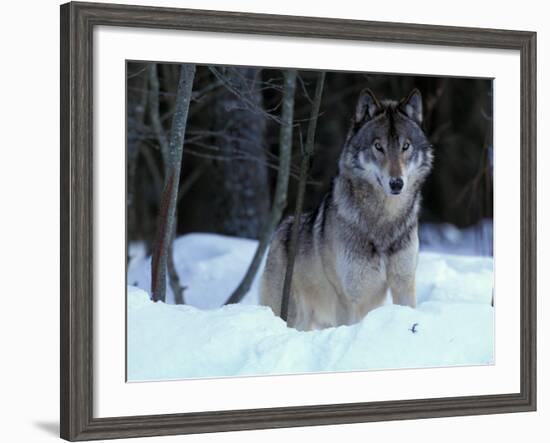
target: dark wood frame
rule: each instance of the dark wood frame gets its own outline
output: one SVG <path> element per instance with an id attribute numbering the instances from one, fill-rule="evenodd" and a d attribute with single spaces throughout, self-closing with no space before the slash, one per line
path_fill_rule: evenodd
<path id="1" fill-rule="evenodd" d="M 527 411 L 536 410 L 536 33 L 531 32 L 301 17 L 88 3 L 69 3 L 61 6 L 61 437 L 70 441 L 302 426 Z M 125 417 L 93 418 L 93 409 L 93 229 L 92 60 L 93 28 L 98 25 L 225 32 L 437 45 L 518 50 L 521 58 L 521 327 L 521 393 L 510 394 L 311 406 Z"/>

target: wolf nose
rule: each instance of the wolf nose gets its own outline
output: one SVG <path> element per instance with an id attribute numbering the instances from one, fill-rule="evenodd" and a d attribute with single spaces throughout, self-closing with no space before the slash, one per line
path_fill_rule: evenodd
<path id="1" fill-rule="evenodd" d="M 392 177 L 389 182 L 390 188 L 392 192 L 392 193 L 396 194 L 398 193 L 402 190 L 404 183 L 402 179 L 402 178 L 397 177 L 397 178 Z"/>

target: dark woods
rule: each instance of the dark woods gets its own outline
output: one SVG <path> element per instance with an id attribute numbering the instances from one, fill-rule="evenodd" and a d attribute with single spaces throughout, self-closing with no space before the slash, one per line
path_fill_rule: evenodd
<path id="1" fill-rule="evenodd" d="M 492 85 L 490 80 L 332 72 L 327 72 L 322 90 L 318 117 L 313 111 L 320 77 L 319 72 L 243 67 L 197 66 L 193 79 L 177 64 L 127 63 L 127 242 L 143 241 L 150 252 L 161 244 L 166 251 L 166 263 L 153 261 L 157 267 L 166 269 L 173 293 L 180 294 L 179 303 L 184 301 L 184 282 L 178 282 L 171 258 L 171 241 L 174 236 L 192 232 L 206 232 L 265 240 L 282 216 L 294 213 L 300 174 L 303 169 L 307 137 L 312 121 L 316 121 L 313 153 L 307 155 L 303 211 L 309 211 L 319 203 L 337 169 L 338 160 L 359 92 L 367 86 L 381 98 L 399 99 L 415 87 L 422 92 L 424 104 L 424 125 L 435 148 L 434 170 L 425 187 L 421 222 L 448 223 L 464 229 L 492 216 Z M 193 85 L 188 91 L 188 111 L 182 114 L 186 93 L 181 84 L 183 74 Z M 236 302 L 247 289 L 246 276 L 231 298 Z M 259 261 L 268 245 L 260 240 Z M 167 223 L 159 230 L 163 212 Z M 166 282 L 164 274 L 156 276 Z"/>

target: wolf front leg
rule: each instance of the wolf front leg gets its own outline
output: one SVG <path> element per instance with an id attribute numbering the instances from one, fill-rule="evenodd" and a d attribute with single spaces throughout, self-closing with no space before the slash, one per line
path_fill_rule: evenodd
<path id="1" fill-rule="evenodd" d="M 393 303 L 399 305 L 409 306 L 415 308 L 416 306 L 416 299 L 415 278 L 414 274 L 410 275 L 404 276 L 399 276 L 395 278 L 390 281 L 390 289 L 392 297 Z"/>
<path id="2" fill-rule="evenodd" d="M 402 249 L 396 252 L 390 257 L 388 271 L 388 281 L 393 301 L 394 304 L 416 307 L 416 290 L 415 279 L 418 256 L 418 236 L 416 230 L 411 236 L 410 242 Z"/>

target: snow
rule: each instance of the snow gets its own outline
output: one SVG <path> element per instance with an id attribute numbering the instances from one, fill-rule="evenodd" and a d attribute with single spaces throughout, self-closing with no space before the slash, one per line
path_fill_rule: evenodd
<path id="1" fill-rule="evenodd" d="M 252 258 L 256 249 L 257 241 L 213 234 L 194 233 L 178 237 L 174 243 L 174 261 L 182 285 L 187 286 L 184 294 L 186 303 L 202 309 L 209 309 L 221 306 L 227 299 L 238 285 Z M 144 257 L 144 247 L 135 245 L 130 248 L 131 259 L 128 268 L 128 283 L 141 288 L 149 292 L 151 284 L 151 257 Z M 265 257 L 250 290 L 241 302 L 243 304 L 258 304 L 258 290 L 259 278 L 265 261 Z M 167 284 L 167 303 L 173 303 L 173 296 L 171 290 Z"/>
<path id="2" fill-rule="evenodd" d="M 152 302 L 148 294 L 150 283 L 150 260 L 140 245 L 133 245 L 129 252 L 131 258 L 128 269 L 128 312 L 127 357 L 128 379 L 132 381 L 318 372 L 492 364 L 494 360 L 494 312 L 491 302 L 493 287 L 493 257 L 458 255 L 426 251 L 420 253 L 417 274 L 417 290 L 418 306 L 414 309 L 389 303 L 372 311 L 360 322 L 354 325 L 304 332 L 290 328 L 267 307 L 258 306 L 258 281 L 261 269 L 249 293 L 240 305 L 222 306 L 245 272 L 256 247 L 256 241 L 209 234 L 188 234 L 177 239 L 174 246 L 176 267 L 183 283 L 188 287 L 185 293 L 187 306 Z"/>
<path id="3" fill-rule="evenodd" d="M 422 223 L 419 228 L 420 247 L 422 250 L 442 252 L 450 254 L 481 256 L 492 256 L 493 250 L 493 224 L 492 220 L 485 219 L 474 225 L 464 229 L 460 229 L 451 224 L 445 223 L 441 224 L 427 223 Z"/>

